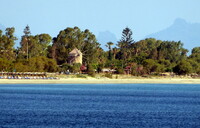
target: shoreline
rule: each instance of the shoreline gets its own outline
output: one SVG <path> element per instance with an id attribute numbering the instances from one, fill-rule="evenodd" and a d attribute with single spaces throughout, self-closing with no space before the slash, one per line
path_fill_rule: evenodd
<path id="1" fill-rule="evenodd" d="M 39 79 L 0 79 L 0 84 L 139 84 L 137 83 L 146 84 L 144 83 L 149 84 L 200 84 L 200 79 L 195 79 L 187 78 L 189 79 L 183 78 L 184 79 L 178 78 L 153 78 L 147 79 L 149 78 L 139 79 L 136 78 L 132 79 L 109 79 L 103 78 L 105 79 L 87 78 L 60 78 L 62 79 L 54 80 L 50 80 L 52 79 L 47 80 Z"/>

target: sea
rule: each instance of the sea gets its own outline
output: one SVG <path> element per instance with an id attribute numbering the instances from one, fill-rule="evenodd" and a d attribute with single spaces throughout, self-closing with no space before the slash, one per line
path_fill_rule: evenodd
<path id="1" fill-rule="evenodd" d="M 200 128 L 200 84 L 0 84 L 0 128 Z"/>

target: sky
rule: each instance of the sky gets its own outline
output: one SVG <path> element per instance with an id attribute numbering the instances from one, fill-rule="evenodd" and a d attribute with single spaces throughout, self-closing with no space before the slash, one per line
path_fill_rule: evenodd
<path id="1" fill-rule="evenodd" d="M 32 35 L 47 33 L 54 37 L 58 35 L 60 30 L 64 30 L 65 28 L 70 27 L 78 26 L 82 30 L 88 29 L 98 37 L 99 32 L 109 31 L 116 35 L 117 38 L 120 39 L 122 31 L 125 27 L 129 27 L 133 32 L 133 37 L 135 41 L 141 40 L 147 35 L 157 32 L 169 26 L 173 23 L 176 18 L 180 18 L 184 19 L 189 22 L 194 23 L 200 23 L 200 0 L 0 0 L 0 23 L 6 27 L 15 27 L 16 31 L 16 35 L 20 37 L 23 35 L 23 30 L 27 24 L 28 26 L 29 24 Z"/>

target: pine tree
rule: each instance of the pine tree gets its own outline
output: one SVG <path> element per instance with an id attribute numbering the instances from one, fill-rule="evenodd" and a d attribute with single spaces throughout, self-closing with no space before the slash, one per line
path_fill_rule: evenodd
<path id="1" fill-rule="evenodd" d="M 131 57 L 131 54 L 132 50 L 131 52 L 132 45 L 134 42 L 134 40 L 132 38 L 132 32 L 130 28 L 126 27 L 122 32 L 122 36 L 120 41 L 119 41 L 117 45 L 118 45 L 120 51 L 118 55 L 119 58 L 117 59 L 123 59 L 125 62 L 125 64 L 127 59 Z"/>
<path id="2" fill-rule="evenodd" d="M 31 32 L 30 31 L 30 27 L 27 25 L 24 30 L 25 31 L 23 31 L 25 35 L 23 36 L 27 37 L 30 36 Z"/>
<path id="3" fill-rule="evenodd" d="M 131 44 L 135 41 L 132 39 L 132 32 L 130 28 L 126 27 L 123 31 L 122 33 L 122 37 L 120 41 L 118 43 L 118 47 L 121 48 L 130 48 Z"/>

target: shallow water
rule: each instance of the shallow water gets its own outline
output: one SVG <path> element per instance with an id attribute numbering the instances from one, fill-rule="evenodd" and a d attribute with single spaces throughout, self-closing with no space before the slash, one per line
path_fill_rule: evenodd
<path id="1" fill-rule="evenodd" d="M 62 84 L 44 85 L 30 85 L 0 85 L 0 127 L 5 127 L 12 128 L 16 127 L 25 128 L 29 127 L 33 128 L 48 127 L 62 128 L 66 127 L 79 128 L 126 128 L 130 127 L 139 128 L 147 127 L 156 128 L 183 128 L 200 127 L 200 85 L 184 84 L 109 84 L 103 85 L 99 84 L 91 85 L 80 84 L 66 85 Z"/>

